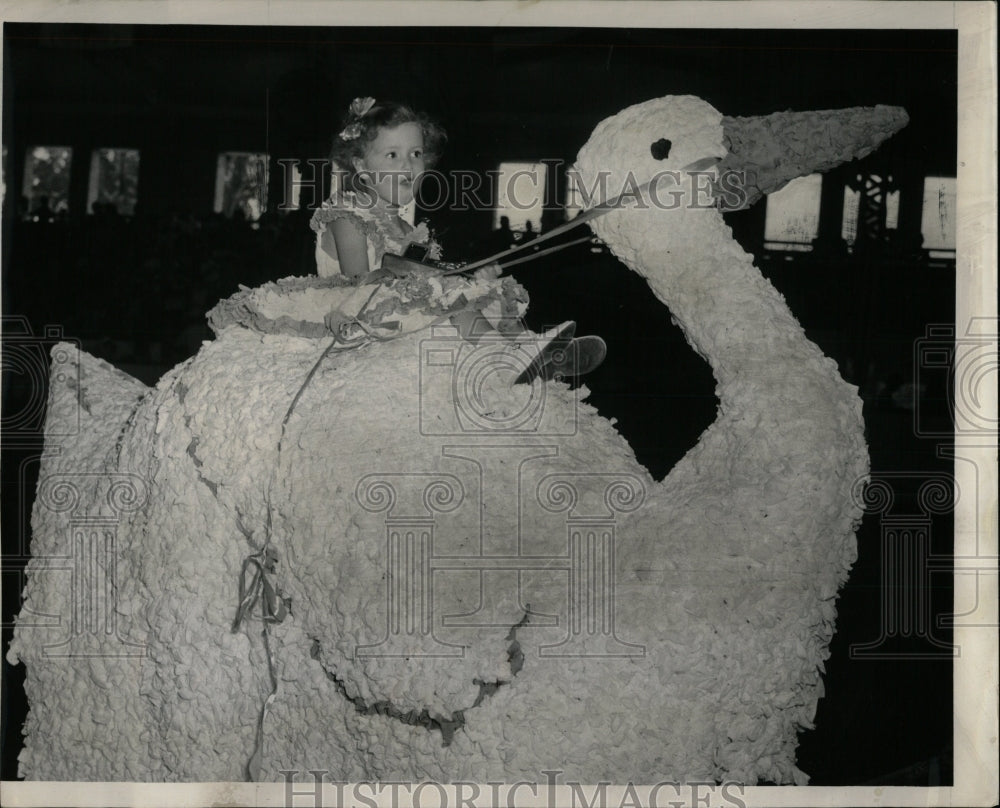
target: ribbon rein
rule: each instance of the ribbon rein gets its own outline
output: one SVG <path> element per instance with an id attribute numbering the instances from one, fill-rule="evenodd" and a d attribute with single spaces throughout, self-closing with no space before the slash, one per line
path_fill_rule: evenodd
<path id="1" fill-rule="evenodd" d="M 499 262 L 518 253 L 530 249 L 534 249 L 542 242 L 550 239 L 607 212 L 611 207 L 603 209 L 596 207 L 590 210 L 580 214 L 570 221 L 558 226 L 552 230 L 537 237 L 529 242 L 502 251 L 461 267 L 447 271 L 443 274 L 448 275 L 471 272 L 490 264 Z M 531 256 L 523 257 L 514 263 L 522 263 L 544 254 L 548 254 L 560 250 L 573 244 L 579 243 L 584 239 L 580 239 L 546 249 Z"/>
<path id="2" fill-rule="evenodd" d="M 531 241 L 495 254 L 454 270 L 450 270 L 444 274 L 452 274 L 470 272 L 528 249 L 534 249 L 539 244 L 578 226 L 594 219 L 620 207 L 625 197 L 648 189 L 651 181 L 634 190 L 630 189 L 620 194 L 611 200 L 603 202 L 581 213 L 572 219 L 541 235 Z M 540 252 L 530 258 L 519 259 L 516 263 L 522 263 L 535 257 L 557 251 L 581 242 L 585 239 L 580 239 L 550 248 Z"/>
<path id="3" fill-rule="evenodd" d="M 444 273 L 446 275 L 471 272 L 489 264 L 497 262 L 525 250 L 536 248 L 538 244 L 621 207 L 626 197 L 633 197 L 648 190 L 655 180 L 659 179 L 661 175 L 656 175 L 641 186 L 627 189 L 617 196 L 582 212 L 571 220 L 562 224 L 530 241 Z M 505 264 L 503 268 L 528 261 L 536 258 L 588 240 L 588 237 L 561 244 Z M 717 165 L 721 158 L 710 157 L 697 160 L 681 168 L 679 172 L 699 172 L 709 170 Z"/>

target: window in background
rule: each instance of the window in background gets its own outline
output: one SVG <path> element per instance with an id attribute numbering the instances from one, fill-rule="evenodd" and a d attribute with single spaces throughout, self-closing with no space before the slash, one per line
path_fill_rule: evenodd
<path id="1" fill-rule="evenodd" d="M 900 194 L 899 190 L 894 190 L 887 193 L 886 198 L 886 215 L 885 226 L 887 230 L 894 230 L 898 228 L 899 205 Z"/>
<path id="2" fill-rule="evenodd" d="M 134 214 L 137 200 L 140 154 L 138 149 L 102 148 L 93 150 L 91 158 L 87 206 L 88 213 L 96 213 L 95 205 L 113 205 L 120 215 L 129 216 Z"/>
<path id="3" fill-rule="evenodd" d="M 925 177 L 921 230 L 923 237 L 923 247 L 932 258 L 954 258 L 956 242 L 955 225 L 956 195 L 956 179 L 948 177 Z"/>
<path id="4" fill-rule="evenodd" d="M 849 245 L 854 245 L 857 237 L 857 226 L 860 200 L 861 194 L 859 190 L 855 190 L 848 186 L 844 186 L 844 193 L 841 238 Z"/>
<path id="5" fill-rule="evenodd" d="M 541 223 L 546 184 L 546 165 L 542 163 L 509 162 L 500 164 L 498 174 L 497 203 L 494 216 L 494 229 L 499 229 L 502 217 L 507 216 L 511 231 L 523 232 L 531 228 L 537 235 L 541 230 Z"/>
<path id="6" fill-rule="evenodd" d="M 794 179 L 782 189 L 767 195 L 765 223 L 765 248 L 776 250 L 809 251 L 818 233 L 822 180 L 821 174 L 813 174 Z"/>
<path id="7" fill-rule="evenodd" d="M 850 246 L 855 245 L 858 235 L 858 224 L 863 199 L 865 204 L 866 215 L 875 217 L 872 221 L 866 221 L 866 227 L 874 228 L 873 233 L 877 236 L 887 230 L 894 230 L 898 228 L 899 203 L 900 199 L 899 190 L 885 190 L 893 185 L 893 176 L 888 176 L 885 184 L 881 176 L 872 174 L 865 176 L 860 174 L 856 176 L 857 188 L 845 186 L 843 208 L 841 237 Z M 881 201 L 883 194 L 885 207 L 884 214 L 884 222 L 879 222 Z M 860 189 L 864 189 L 864 198 Z"/>
<path id="8" fill-rule="evenodd" d="M 261 153 L 239 152 L 224 152 L 218 156 L 214 211 L 232 218 L 238 211 L 247 221 L 257 221 L 267 207 L 268 155 Z"/>
<path id="9" fill-rule="evenodd" d="M 56 146 L 34 146 L 28 148 L 25 163 L 22 192 L 27 199 L 29 212 L 45 216 L 45 206 L 51 214 L 69 210 L 69 187 L 72 158 L 72 148 Z"/>

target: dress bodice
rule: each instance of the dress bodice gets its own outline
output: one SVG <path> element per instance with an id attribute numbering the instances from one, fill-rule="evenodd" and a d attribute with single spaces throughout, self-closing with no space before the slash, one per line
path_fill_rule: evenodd
<path id="1" fill-rule="evenodd" d="M 410 244 L 416 243 L 436 247 L 425 224 L 413 227 L 395 212 L 373 204 L 349 191 L 332 195 L 314 213 L 309 226 L 317 233 L 316 248 L 317 274 L 323 276 L 342 274 L 332 233 L 328 228 L 329 223 L 340 218 L 349 218 L 366 237 L 369 269 L 374 270 L 380 267 L 383 255 L 387 253 L 402 255 Z"/>

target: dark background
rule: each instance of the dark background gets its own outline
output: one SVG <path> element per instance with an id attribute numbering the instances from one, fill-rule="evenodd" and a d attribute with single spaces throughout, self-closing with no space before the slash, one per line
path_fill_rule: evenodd
<path id="1" fill-rule="evenodd" d="M 912 122 L 871 157 L 826 176 L 819 239 L 809 253 L 772 252 L 763 248 L 764 204 L 728 217 L 736 235 L 787 299 L 809 334 L 862 391 L 875 476 L 894 475 L 895 516 L 919 516 L 916 488 L 934 473 L 949 473 L 951 464 L 937 455 L 949 428 L 945 371 L 915 366 L 915 349 L 929 326 L 954 324 L 954 261 L 931 261 L 919 244 L 923 177 L 956 175 L 956 34 L 952 31 L 763 31 L 604 29 L 312 28 L 5 24 L 4 34 L 3 142 L 7 149 L 2 240 L 4 338 L 37 343 L 35 367 L 5 360 L 3 457 L 4 651 L 19 601 L 38 458 L 49 326 L 150 384 L 211 336 L 202 316 L 216 301 L 244 285 L 315 272 L 309 210 L 267 215 L 257 228 L 212 214 L 217 156 L 221 151 L 266 151 L 272 158 L 272 201 L 282 188 L 276 159 L 322 159 L 349 100 L 361 94 L 407 101 L 439 117 L 451 136 L 441 168 L 486 171 L 507 160 L 572 160 L 598 121 L 632 103 L 667 94 L 697 94 L 729 116 L 890 103 L 906 107 Z M 924 589 L 934 636 L 898 632 L 882 639 L 884 515 L 872 514 L 859 531 L 859 559 L 843 594 L 815 730 L 802 733 L 797 763 L 817 785 L 946 785 L 951 783 L 952 682 L 947 630 L 935 622 L 951 613 L 951 516 L 936 516 L 926 525 L 937 570 Z M 579 333 L 600 333 L 610 346 L 606 363 L 586 380 L 596 407 L 613 418 L 654 476 L 663 477 L 715 417 L 714 379 L 640 280 L 605 252 L 584 244 L 514 271 L 532 295 L 531 326 L 577 319 Z M 75 161 L 68 216 L 52 223 L 24 222 L 15 209 L 28 146 L 73 146 Z M 899 230 L 862 242 L 849 254 L 839 239 L 842 186 L 858 173 L 894 174 L 901 197 Z M 85 211 L 89 151 L 102 146 L 141 149 L 138 208 L 134 217 L 93 217 Z M 431 218 L 451 259 L 471 259 L 493 250 L 492 211 L 442 211 Z M 23 669 L 3 663 L 2 778 L 14 779 L 24 717 Z M 556 175 L 546 225 L 559 219 L 560 185 Z M 875 643 L 874 657 L 851 654 L 864 643 Z M 918 399 L 906 391 L 912 381 L 926 385 Z"/>

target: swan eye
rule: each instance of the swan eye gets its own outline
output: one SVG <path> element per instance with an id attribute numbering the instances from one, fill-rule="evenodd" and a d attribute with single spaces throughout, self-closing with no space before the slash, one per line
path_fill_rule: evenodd
<path id="1" fill-rule="evenodd" d="M 668 157 L 672 144 L 670 140 L 662 138 L 651 144 L 650 150 L 654 159 L 659 160 L 663 160 Z"/>

